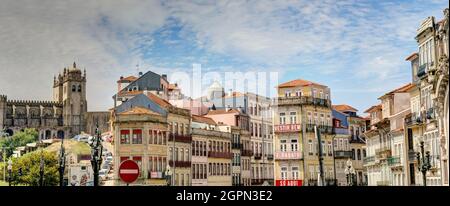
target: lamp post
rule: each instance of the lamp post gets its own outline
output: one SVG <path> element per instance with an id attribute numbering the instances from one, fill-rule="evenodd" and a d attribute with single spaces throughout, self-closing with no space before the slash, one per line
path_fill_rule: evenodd
<path id="1" fill-rule="evenodd" d="M 421 173 L 422 171 L 423 181 L 423 185 L 426 186 L 426 175 L 427 171 L 431 169 L 430 158 L 430 151 L 424 152 L 424 142 L 422 141 L 420 142 L 420 146 L 421 152 L 416 153 L 418 164 L 418 168 Z"/>
<path id="2" fill-rule="evenodd" d="M 350 159 L 348 159 L 346 165 L 347 163 L 347 166 L 345 170 L 344 171 L 346 175 L 347 181 L 347 185 L 350 186 L 354 186 L 354 178 L 355 174 L 356 174 L 354 169 L 352 165 L 352 163 Z"/>
<path id="3" fill-rule="evenodd" d="M 8 164 L 8 169 L 7 167 L 8 171 L 8 176 L 9 174 L 8 178 L 9 186 L 11 186 L 12 176 L 12 161 L 13 160 L 9 159 Z"/>
<path id="4" fill-rule="evenodd" d="M 167 165 L 165 173 L 166 184 L 167 186 L 171 186 L 172 173 L 171 168 L 169 165 Z"/>
<path id="5" fill-rule="evenodd" d="M 40 168 L 39 172 L 40 176 L 39 181 L 39 186 L 44 186 L 44 168 L 45 164 L 43 155 L 43 149 L 41 149 L 40 156 Z M 41 145 L 43 144 L 41 140 Z"/>
<path id="6" fill-rule="evenodd" d="M 94 186 L 98 186 L 99 184 L 99 169 L 101 165 L 102 161 L 102 153 L 103 147 L 101 143 L 100 130 L 99 132 L 98 123 L 97 121 L 96 130 L 96 134 L 90 146 L 91 146 L 91 164 L 93 168 L 94 176 Z"/>
<path id="7" fill-rule="evenodd" d="M 60 153 L 59 160 L 59 178 L 61 188 L 63 185 L 64 187 L 64 181 L 65 163 L 65 153 L 64 142 L 64 138 L 62 138 L 61 141 Z"/>

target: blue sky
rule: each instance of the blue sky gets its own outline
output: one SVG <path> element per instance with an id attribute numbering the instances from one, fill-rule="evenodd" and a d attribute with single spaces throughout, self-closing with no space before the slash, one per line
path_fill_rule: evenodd
<path id="1" fill-rule="evenodd" d="M 361 111 L 378 102 L 377 97 L 390 90 L 407 83 L 411 80 L 410 64 L 404 58 L 416 50 L 415 34 L 420 22 L 428 16 L 435 16 L 440 20 L 444 8 L 448 7 L 448 2 L 443 0 L 391 1 L 354 1 L 350 0 L 336 1 L 259 1 L 168 1 L 109 1 L 81 2 L 74 0 L 65 2 L 47 1 L 26 3 L 19 1 L 5 0 L 0 9 L 0 43 L 0 69 L 0 93 L 7 94 L 9 98 L 32 99 L 51 99 L 52 76 L 75 61 L 88 71 L 88 102 L 90 110 L 104 110 L 112 105 L 111 97 L 115 91 L 115 81 L 122 75 L 135 75 L 137 63 L 141 71 L 151 70 L 160 73 L 170 73 L 174 71 L 192 71 L 192 64 L 201 64 L 204 70 L 225 71 L 279 71 L 280 82 L 301 78 L 328 85 L 331 89 L 333 104 L 350 104 Z M 21 84 L 14 84 L 10 79 L 22 79 Z"/>

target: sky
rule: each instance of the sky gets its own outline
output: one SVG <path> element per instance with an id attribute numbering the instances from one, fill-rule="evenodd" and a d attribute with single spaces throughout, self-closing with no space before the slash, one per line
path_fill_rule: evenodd
<path id="1" fill-rule="evenodd" d="M 104 111 L 113 105 L 112 97 L 117 88 L 116 83 L 120 76 L 137 75 L 138 71 L 146 72 L 150 70 L 162 74 L 170 74 L 176 71 L 192 72 L 192 64 L 201 64 L 203 71 L 238 71 L 279 72 L 279 83 L 299 78 L 321 83 L 331 87 L 332 104 L 348 104 L 362 111 L 379 102 L 377 98 L 387 92 L 411 81 L 411 67 L 405 58 L 417 50 L 416 31 L 422 20 L 429 16 L 435 16 L 439 20 L 443 15 L 443 9 L 449 7 L 446 0 L 364 1 L 344 0 L 292 1 L 286 0 L 270 1 L 252 0 L 208 1 L 122 0 L 112 1 L 103 0 L 91 1 L 72 0 L 60 1 L 2 0 L 0 6 L 0 94 L 8 95 L 8 99 L 52 100 L 53 77 L 75 61 L 78 67 L 86 68 L 88 77 L 87 88 L 88 110 L 93 111 Z"/>

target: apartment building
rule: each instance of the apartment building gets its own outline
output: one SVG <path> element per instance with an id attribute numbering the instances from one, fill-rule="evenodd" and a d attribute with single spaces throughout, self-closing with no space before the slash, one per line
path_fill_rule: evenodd
<path id="1" fill-rule="evenodd" d="M 335 177 L 334 168 L 334 162 L 332 142 L 332 118 L 330 94 L 330 90 L 327 86 L 301 79 L 298 79 L 278 85 L 278 96 L 274 102 L 273 118 L 274 130 L 275 162 L 274 170 L 275 184 L 278 186 L 285 186 L 318 185 L 318 177 L 322 173 L 325 180 L 321 184 L 327 185 L 334 184 Z M 320 134 L 316 136 L 315 131 L 315 127 Z M 320 142 L 317 137 L 321 138 Z"/>

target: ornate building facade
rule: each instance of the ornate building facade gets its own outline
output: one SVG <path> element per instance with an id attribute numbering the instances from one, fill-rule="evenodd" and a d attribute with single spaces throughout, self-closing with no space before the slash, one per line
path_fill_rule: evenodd
<path id="1" fill-rule="evenodd" d="M 82 72 L 74 62 L 72 66 L 63 69 L 63 73 L 54 77 L 53 92 L 53 101 L 16 100 L 10 100 L 4 95 L 0 96 L 0 129 L 11 135 L 25 128 L 35 128 L 38 130 L 40 139 L 58 138 L 70 138 L 86 130 L 87 103 L 86 98 L 86 71 Z"/>

